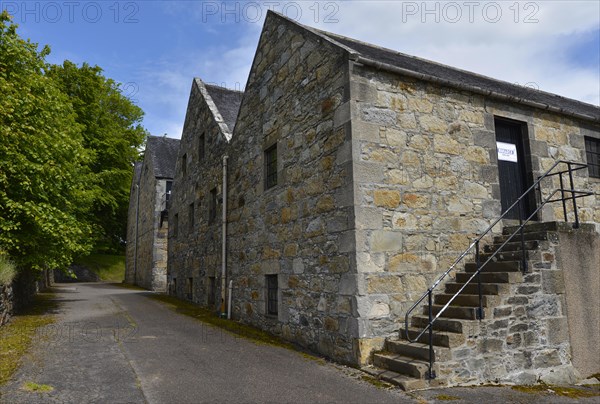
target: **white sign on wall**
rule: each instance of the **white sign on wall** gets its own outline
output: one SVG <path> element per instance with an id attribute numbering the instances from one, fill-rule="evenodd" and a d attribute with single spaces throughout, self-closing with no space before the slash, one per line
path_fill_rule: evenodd
<path id="1" fill-rule="evenodd" d="M 497 146 L 498 160 L 503 161 L 518 162 L 517 152 L 516 145 L 508 143 L 501 142 L 497 142 Z"/>

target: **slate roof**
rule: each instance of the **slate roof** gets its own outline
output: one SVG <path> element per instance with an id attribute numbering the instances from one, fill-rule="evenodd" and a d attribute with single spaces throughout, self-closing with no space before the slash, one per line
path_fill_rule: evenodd
<path id="1" fill-rule="evenodd" d="M 243 92 L 237 91 L 214 85 L 209 84 L 205 84 L 206 89 L 216 106 L 230 132 L 233 132 L 241 102 L 243 97 Z"/>
<path id="2" fill-rule="evenodd" d="M 156 178 L 174 178 L 176 162 L 178 153 L 180 140 L 163 136 L 150 136 L 147 138 L 146 149 L 146 153 L 150 153 L 153 160 L 154 170 L 154 174 Z"/>
<path id="3" fill-rule="evenodd" d="M 474 89 L 478 89 L 484 93 L 494 93 L 508 99 L 509 102 L 523 103 L 538 106 L 542 108 L 548 107 L 570 115 L 582 115 L 586 118 L 600 123 L 600 107 L 554 94 L 514 84 L 445 65 L 384 48 L 332 33 L 314 29 L 300 24 L 276 13 L 272 12 L 280 17 L 304 28 L 328 40 L 350 52 L 362 57 L 380 64 L 379 68 L 384 69 L 394 67 L 419 74 L 424 74 L 440 80 L 450 85 L 459 86 L 465 85 Z"/>

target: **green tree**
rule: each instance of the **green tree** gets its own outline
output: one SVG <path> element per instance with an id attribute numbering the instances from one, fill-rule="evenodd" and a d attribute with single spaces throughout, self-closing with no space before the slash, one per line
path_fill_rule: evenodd
<path id="1" fill-rule="evenodd" d="M 141 125 L 143 111 L 125 96 L 116 82 L 103 76 L 101 67 L 91 66 L 85 63 L 80 67 L 69 61 L 65 61 L 62 66 L 52 66 L 47 74 L 58 82 L 63 92 L 69 96 L 76 114 L 76 120 L 83 128 L 84 147 L 88 150 L 91 156 L 90 167 L 95 176 L 91 185 L 94 192 L 94 201 L 90 220 L 102 229 L 96 248 L 102 250 L 108 248 L 113 251 L 120 249 L 120 242 L 125 239 L 130 187 L 132 179 L 132 168 L 134 161 L 139 159 L 138 149 L 147 136 L 147 132 Z"/>
<path id="2" fill-rule="evenodd" d="M 74 256 L 90 252 L 93 230 L 86 217 L 95 196 L 86 188 L 91 176 L 89 167 L 92 157 L 83 146 L 82 127 L 76 121 L 76 115 L 68 98 L 45 72 L 48 67 L 45 59 L 50 50 L 46 46 L 38 52 L 38 45 L 20 38 L 7 13 L 3 11 L 0 18 L 0 247 L 6 250 L 20 268 L 55 268 L 68 265 Z"/>

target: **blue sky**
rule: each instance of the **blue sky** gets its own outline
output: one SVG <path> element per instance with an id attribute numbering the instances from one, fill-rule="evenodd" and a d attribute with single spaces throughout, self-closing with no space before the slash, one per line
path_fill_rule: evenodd
<path id="1" fill-rule="evenodd" d="M 61 63 L 65 58 L 77 63 L 87 62 L 102 67 L 106 75 L 122 83 L 124 92 L 145 110 L 144 126 L 153 134 L 180 138 L 191 84 L 193 77 L 232 88 L 243 89 L 246 81 L 266 11 L 272 9 L 308 25 L 511 82 L 533 87 L 597 105 L 600 101 L 600 2 L 596 1 L 428 1 L 214 1 L 172 1 L 160 0 L 138 1 L 0 1 L 0 8 L 12 11 L 21 36 L 51 47 L 50 62 Z"/>

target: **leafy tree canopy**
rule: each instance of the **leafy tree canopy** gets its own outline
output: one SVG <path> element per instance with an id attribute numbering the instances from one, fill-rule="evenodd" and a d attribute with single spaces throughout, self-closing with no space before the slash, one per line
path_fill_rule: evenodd
<path id="1" fill-rule="evenodd" d="M 87 253 L 92 246 L 93 229 L 86 219 L 87 212 L 92 205 L 93 196 L 87 187 L 91 174 L 89 166 L 93 156 L 83 146 L 82 127 L 76 121 L 75 112 L 68 98 L 45 72 L 48 67 L 44 59 L 50 51 L 46 46 L 39 52 L 37 44 L 20 39 L 7 13 L 3 12 L 0 16 L 0 116 L 0 244 L 21 267 L 42 268 L 52 268 L 70 264 L 72 256 Z"/>
<path id="2" fill-rule="evenodd" d="M 48 73 L 59 85 L 63 92 L 69 96 L 76 114 L 76 121 L 82 126 L 83 144 L 91 156 L 91 160 L 89 166 L 93 174 L 93 180 L 90 186 L 94 194 L 93 207 L 91 211 L 91 221 L 101 229 L 97 248 L 119 249 L 119 243 L 125 239 L 127 214 L 133 162 L 140 158 L 138 149 L 148 134 L 141 125 L 143 111 L 122 94 L 119 84 L 102 76 L 102 68 L 85 63 L 80 67 L 69 61 L 65 61 L 62 66 L 50 66 Z"/>
<path id="3" fill-rule="evenodd" d="M 104 77 L 100 68 L 86 64 L 78 66 L 66 60 L 62 66 L 50 66 L 45 60 L 50 51 L 47 46 L 38 51 L 38 45 L 20 37 L 7 12 L 1 12 L 0 20 L 0 245 L 21 268 L 55 268 L 68 266 L 74 257 L 84 255 L 103 246 L 117 246 L 125 237 L 126 218 L 133 162 L 139 158 L 138 148 L 147 136 L 141 125 L 143 111 L 123 95 L 118 84 Z"/>

